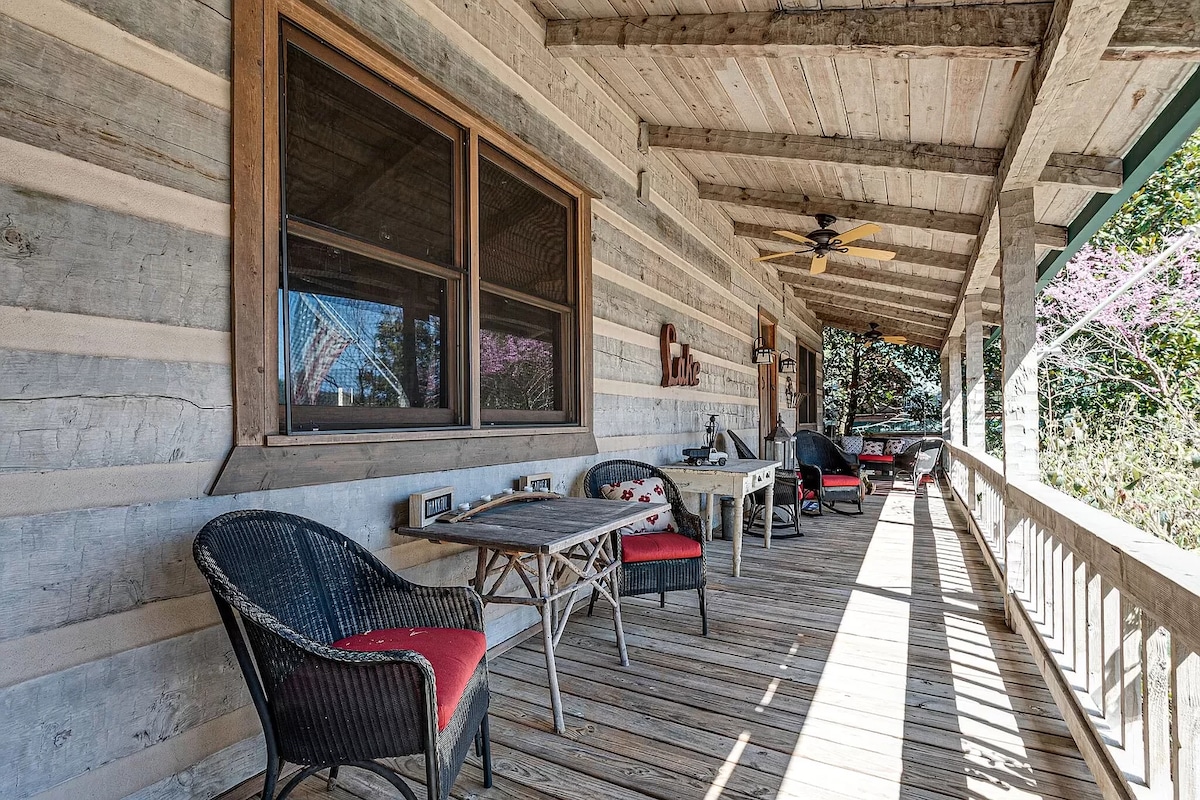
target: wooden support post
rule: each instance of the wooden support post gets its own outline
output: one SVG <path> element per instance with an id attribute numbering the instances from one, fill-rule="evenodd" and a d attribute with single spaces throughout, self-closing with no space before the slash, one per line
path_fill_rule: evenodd
<path id="1" fill-rule="evenodd" d="M 1034 190 L 1028 187 L 1000 193 L 998 201 L 1002 277 L 1003 419 L 1005 481 L 1038 480 L 1038 417 L 1035 295 L 1036 291 L 1037 265 L 1035 246 Z M 1023 529 L 1027 523 L 1024 515 L 1016 512 L 1013 498 L 1005 497 L 1006 571 L 1010 587 L 1006 595 L 1006 609 L 1012 598 L 1013 580 L 1024 573 L 1023 562 L 1030 555 L 1020 551 Z"/>
<path id="2" fill-rule="evenodd" d="M 985 411 L 984 338 L 982 294 L 978 292 L 967 293 L 964 299 L 966 366 L 966 444 L 968 448 L 981 452 L 986 451 L 985 434 Z"/>
<path id="3" fill-rule="evenodd" d="M 940 369 L 942 424 L 942 431 L 943 439 L 951 441 L 951 407 L 950 366 L 951 362 L 948 342 L 943 348 L 940 355 Z"/>
<path id="4" fill-rule="evenodd" d="M 950 336 L 947 342 L 946 347 L 949 364 L 949 394 L 950 442 L 960 446 L 964 444 L 963 411 L 962 340 L 960 336 Z"/>

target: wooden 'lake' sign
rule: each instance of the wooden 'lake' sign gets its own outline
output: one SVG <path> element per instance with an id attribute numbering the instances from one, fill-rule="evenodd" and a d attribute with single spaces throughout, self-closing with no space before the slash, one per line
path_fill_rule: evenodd
<path id="1" fill-rule="evenodd" d="M 665 323 L 662 327 L 660 335 L 660 345 L 662 369 L 661 386 L 697 386 L 700 381 L 701 364 L 690 354 L 690 345 L 681 345 L 681 356 L 672 356 L 672 345 L 677 344 L 677 335 L 673 324 Z"/>

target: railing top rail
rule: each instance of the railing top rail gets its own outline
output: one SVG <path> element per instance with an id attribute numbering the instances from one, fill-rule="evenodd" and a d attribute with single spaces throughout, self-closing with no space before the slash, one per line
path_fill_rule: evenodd
<path id="1" fill-rule="evenodd" d="M 1184 637 L 1192 648 L 1200 647 L 1200 554 L 1189 552 L 1040 482 L 1014 479 L 1009 481 L 1008 504 L 1025 513 L 1061 540 L 1092 568 L 1110 581 L 1121 593 L 1171 631 L 1172 635 Z"/>
<path id="2" fill-rule="evenodd" d="M 962 460 L 977 471 L 983 473 L 985 478 L 992 482 L 998 489 L 1004 482 L 1003 465 L 1002 461 L 984 452 L 970 450 L 960 445 L 947 441 L 946 445 L 952 452 L 955 458 Z"/>

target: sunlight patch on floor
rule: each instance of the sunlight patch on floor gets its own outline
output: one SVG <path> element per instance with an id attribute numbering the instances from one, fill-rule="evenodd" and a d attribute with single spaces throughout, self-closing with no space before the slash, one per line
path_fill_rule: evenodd
<path id="1" fill-rule="evenodd" d="M 886 499 L 835 636 L 810 707 L 779 790 L 776 800 L 796 800 L 811 796 L 811 785 L 844 786 L 850 796 L 888 800 L 899 799 L 907 683 L 906 679 L 909 642 L 909 618 L 912 577 L 913 518 L 912 496 L 893 492 Z M 875 659 L 874 670 L 878 674 L 880 664 L 888 664 L 896 680 L 873 688 L 875 696 L 871 715 L 854 711 L 844 704 L 843 697 L 861 686 L 863 657 L 863 637 L 869 637 Z M 859 770 L 832 765 L 857 765 Z"/>

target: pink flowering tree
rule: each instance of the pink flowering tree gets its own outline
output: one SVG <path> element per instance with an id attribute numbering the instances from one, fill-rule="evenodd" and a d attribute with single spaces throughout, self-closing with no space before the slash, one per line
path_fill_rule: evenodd
<path id="1" fill-rule="evenodd" d="M 1165 413 L 1179 420 L 1195 424 L 1200 392 L 1200 247 L 1193 245 L 1139 280 L 1057 350 L 1043 354 L 1043 392 L 1052 416 L 1058 407 L 1089 407 L 1111 411 L 1127 405 L 1132 395 L 1142 413 Z M 1133 273 L 1144 267 L 1151 257 L 1131 252 L 1087 247 L 1074 257 L 1038 299 L 1039 340 L 1044 347 L 1088 312 L 1109 298 Z"/>
<path id="2" fill-rule="evenodd" d="M 480 367 L 481 401 L 483 408 L 530 410 L 551 410 L 555 408 L 557 380 L 555 374 L 556 362 L 553 345 L 542 340 L 483 330 L 480 334 Z"/>

